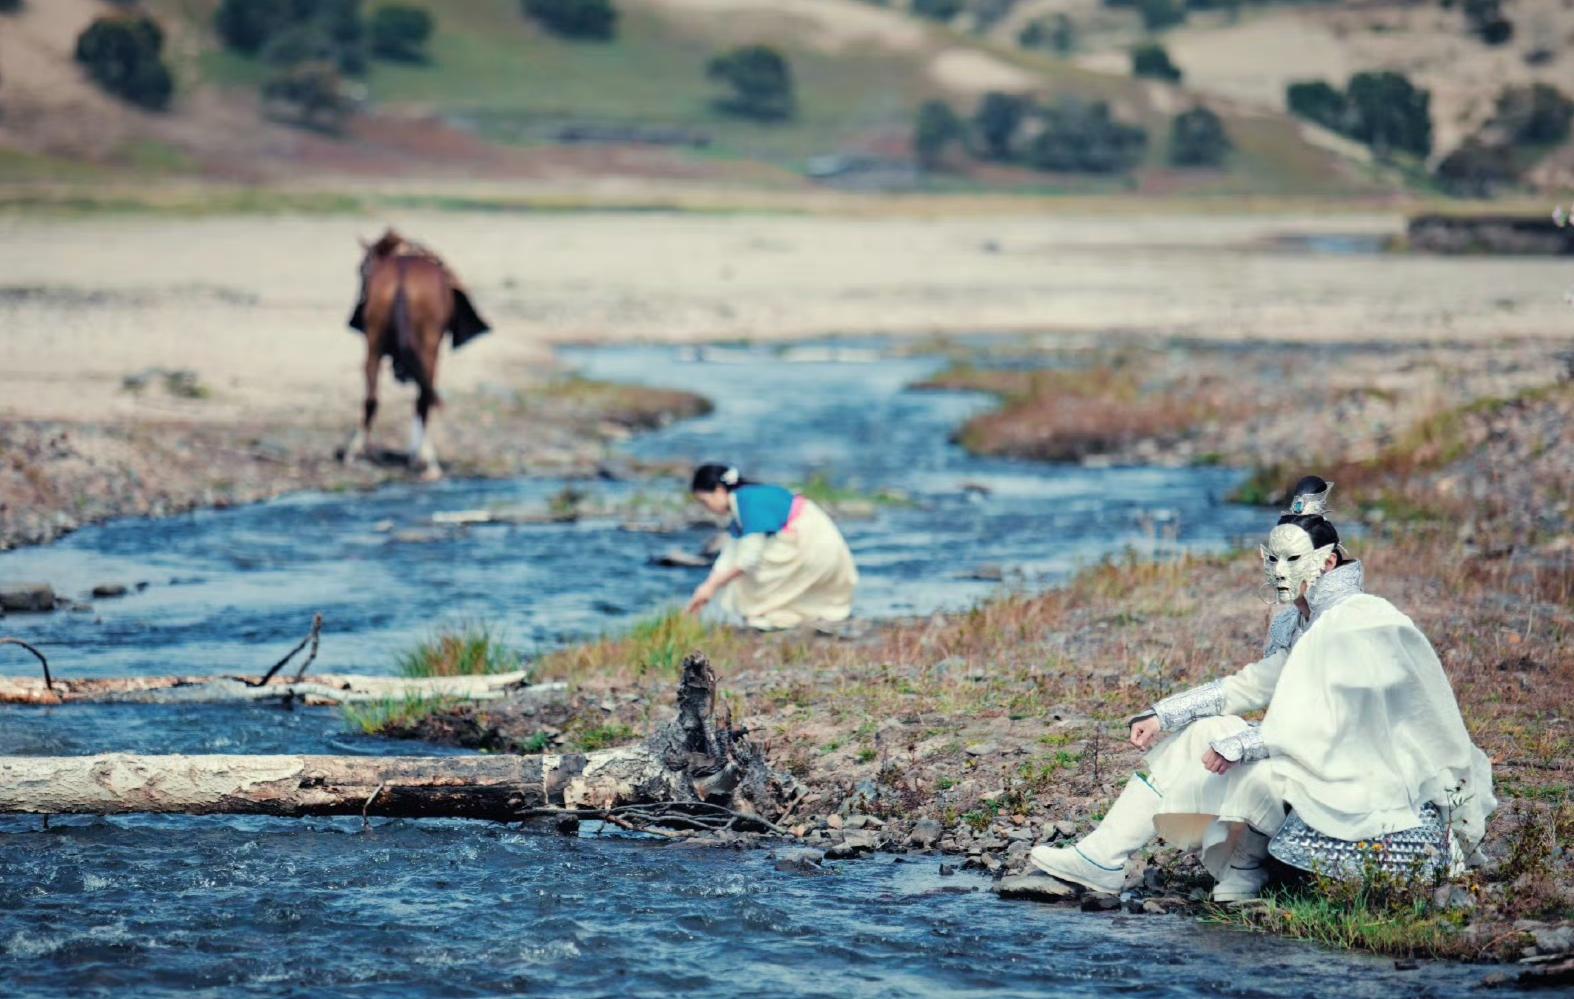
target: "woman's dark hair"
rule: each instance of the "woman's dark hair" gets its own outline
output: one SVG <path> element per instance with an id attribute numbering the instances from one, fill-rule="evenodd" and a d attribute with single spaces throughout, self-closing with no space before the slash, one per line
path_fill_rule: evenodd
<path id="1" fill-rule="evenodd" d="M 720 487 L 732 492 L 741 487 L 752 483 L 730 466 L 710 463 L 701 465 L 695 469 L 691 482 L 691 493 L 709 493 Z"/>

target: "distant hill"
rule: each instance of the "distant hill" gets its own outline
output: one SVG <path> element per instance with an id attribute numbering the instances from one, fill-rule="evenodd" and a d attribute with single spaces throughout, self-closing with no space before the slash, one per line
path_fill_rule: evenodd
<path id="1" fill-rule="evenodd" d="M 1359 150 L 1288 117 L 1267 86 L 1249 94 L 1187 55 L 1212 43 L 1205 29 L 1183 28 L 1170 42 L 1187 79 L 1180 87 L 1131 78 L 1114 12 L 1092 10 L 1106 25 L 1087 42 L 1105 48 L 1062 58 L 1014 44 L 1023 17 L 1077 5 L 1019 0 L 1008 19 L 981 35 L 966 31 L 966 18 L 946 27 L 863 0 L 619 0 L 618 34 L 611 42 L 567 41 L 546 33 L 522 15 L 519 0 L 426 3 L 438 22 L 426 66 L 375 62 L 364 79 L 363 105 L 343 136 L 325 135 L 268 120 L 257 91 L 269 68 L 221 48 L 210 23 L 218 0 L 146 0 L 143 6 L 163 24 L 178 91 L 170 112 L 140 112 L 96 91 L 71 58 L 75 36 L 92 18 L 114 8 L 100 0 L 27 0 L 20 14 L 0 16 L 0 181 L 54 180 L 128 173 L 153 177 L 186 175 L 258 181 L 356 177 L 509 179 L 617 176 L 676 178 L 787 188 L 810 184 L 808 173 L 836 174 L 824 164 L 908 161 L 916 109 L 927 99 L 942 98 L 966 115 L 987 90 L 1030 93 L 1047 102 L 1064 97 L 1109 100 L 1117 115 L 1149 129 L 1146 157 L 1129 177 L 1087 177 L 972 161 L 923 184 L 940 187 L 1169 193 L 1376 195 L 1402 182 L 1365 164 Z M 798 113 L 789 123 L 761 124 L 726 116 L 713 105 L 719 91 L 703 72 L 708 59 L 721 49 L 764 40 L 787 56 L 797 85 Z M 1220 113 L 1236 150 L 1222 170 L 1176 170 L 1164 158 L 1169 121 L 1201 98 Z M 1244 24 L 1276 24 L 1300 13 L 1275 11 Z"/>

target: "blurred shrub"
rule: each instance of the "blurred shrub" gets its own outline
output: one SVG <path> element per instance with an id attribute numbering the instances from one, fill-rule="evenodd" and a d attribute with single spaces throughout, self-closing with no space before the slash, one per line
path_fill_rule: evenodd
<path id="1" fill-rule="evenodd" d="M 13 13 L 20 10 L 23 4 L 23 0 L 0 0 L 0 14 L 4 14 Z"/>
<path id="2" fill-rule="evenodd" d="M 1065 13 L 1058 13 L 1047 19 L 1040 18 L 1029 22 L 1019 33 L 1018 42 L 1022 47 L 1032 49 L 1047 49 L 1061 56 L 1068 55 L 1076 49 L 1076 32 L 1074 23 Z"/>
<path id="3" fill-rule="evenodd" d="M 383 59 L 406 62 L 427 62 L 426 45 L 434 31 L 434 21 L 429 11 L 424 8 L 401 4 L 389 4 L 377 8 L 372 14 L 369 25 L 370 44 L 372 55 Z"/>
<path id="4" fill-rule="evenodd" d="M 267 108 L 273 116 L 293 123 L 334 133 L 341 131 L 355 105 L 334 62 L 322 60 L 299 63 L 285 68 L 268 80 L 263 87 L 263 95 Z"/>
<path id="5" fill-rule="evenodd" d="M 747 45 L 719 54 L 710 60 L 706 68 L 707 77 L 730 88 L 732 94 L 717 101 L 718 107 L 727 113 L 762 121 L 778 121 L 791 118 L 795 110 L 794 86 L 789 65 L 778 50 L 765 45 Z"/>
<path id="6" fill-rule="evenodd" d="M 980 154 L 989 159 L 1010 160 L 1014 153 L 1014 142 L 1018 131 L 1032 106 L 1031 101 L 1026 97 L 991 90 L 985 94 L 972 117 L 973 130 L 977 138 Z"/>
<path id="7" fill-rule="evenodd" d="M 928 171 L 943 167 L 947 151 L 962 144 L 966 135 L 966 126 L 949 104 L 941 100 L 931 100 L 924 103 L 919 109 L 915 126 L 913 142 L 915 155 L 922 167 Z"/>
<path id="8" fill-rule="evenodd" d="M 1042 128 L 1027 145 L 1024 158 L 1031 165 L 1041 170 L 1103 174 L 1127 171 L 1140 161 L 1147 141 L 1147 134 L 1141 127 L 1115 120 L 1106 101 L 1089 102 L 1065 101 L 1056 106 L 1039 111 Z"/>
<path id="9" fill-rule="evenodd" d="M 1473 135 L 1437 164 L 1435 176 L 1446 190 L 1455 195 L 1488 197 L 1499 187 L 1513 183 L 1518 179 L 1521 168 L 1514 151 L 1506 145 L 1492 143 Z"/>
<path id="10" fill-rule="evenodd" d="M 1182 72 L 1173 64 L 1164 46 L 1154 43 L 1147 43 L 1136 46 L 1131 51 L 1132 72 L 1134 76 L 1177 82 L 1182 78 Z"/>
<path id="11" fill-rule="evenodd" d="M 97 84 L 108 92 L 147 109 L 161 110 L 167 107 L 173 92 L 173 79 L 162 59 L 163 32 L 151 18 L 138 15 L 111 15 L 97 18 L 77 39 L 75 57 Z"/>
<path id="12" fill-rule="evenodd" d="M 1161 31 L 1178 25 L 1184 22 L 1186 17 L 1186 9 L 1179 0 L 1136 0 L 1136 6 L 1145 28 L 1150 31 Z"/>
<path id="13" fill-rule="evenodd" d="M 1233 148 L 1220 117 L 1210 109 L 1200 105 L 1175 117 L 1171 129 L 1169 156 L 1171 164 L 1180 167 L 1214 167 L 1222 165 Z"/>
<path id="14" fill-rule="evenodd" d="M 1509 142 L 1525 144 L 1557 144 L 1568 138 L 1574 114 L 1574 101 L 1552 86 L 1544 83 L 1508 87 L 1500 94 L 1490 126 L 1503 130 Z"/>
<path id="15" fill-rule="evenodd" d="M 940 22 L 948 22 L 954 19 L 963 9 L 963 0 L 912 0 L 911 7 L 911 12 L 921 17 Z"/>
<path id="16" fill-rule="evenodd" d="M 1467 30 L 1489 45 L 1500 45 L 1509 41 L 1514 35 L 1513 24 L 1503 15 L 1501 0 L 1463 0 L 1462 7 Z M 1453 0 L 1444 0 L 1443 7 L 1453 7 Z"/>
<path id="17" fill-rule="evenodd" d="M 547 30 L 563 37 L 576 39 L 607 40 L 614 36 L 618 12 L 610 0 L 522 0 L 524 13 Z"/>

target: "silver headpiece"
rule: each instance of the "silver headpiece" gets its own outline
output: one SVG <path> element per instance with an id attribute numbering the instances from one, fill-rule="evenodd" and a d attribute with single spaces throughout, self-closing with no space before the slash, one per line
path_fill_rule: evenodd
<path id="1" fill-rule="evenodd" d="M 720 478 L 720 481 L 725 485 L 730 487 L 738 484 L 742 476 L 736 467 L 727 467 Z"/>
<path id="2" fill-rule="evenodd" d="M 1328 499 L 1334 483 L 1328 481 L 1320 491 L 1299 493 L 1294 496 L 1288 509 L 1283 512 L 1292 515 L 1318 515 L 1326 517 L 1328 508 Z"/>

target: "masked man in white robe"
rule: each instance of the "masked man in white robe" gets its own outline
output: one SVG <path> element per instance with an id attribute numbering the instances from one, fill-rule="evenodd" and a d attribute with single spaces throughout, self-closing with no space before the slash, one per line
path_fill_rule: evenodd
<path id="1" fill-rule="evenodd" d="M 1034 867 L 1058 879 L 1098 892 L 1120 892 L 1127 858 L 1157 835 L 1170 845 L 1196 850 L 1216 883 L 1211 897 L 1222 904 L 1255 899 L 1269 879 L 1264 861 L 1270 854 L 1289 864 L 1341 878 L 1359 878 L 1379 869 L 1400 877 L 1455 872 L 1483 838 L 1486 818 L 1495 807 L 1489 760 L 1469 739 L 1448 679 L 1425 635 L 1387 600 L 1363 592 L 1363 565 L 1348 558 L 1324 512 L 1331 483 L 1309 475 L 1260 550 L 1267 579 L 1283 609 L 1271 622 L 1264 657 L 1234 673 L 1162 700 L 1131 721 L 1131 742 L 1147 752 L 1148 775 L 1134 775 L 1094 832 L 1070 847 L 1035 846 L 1029 857 Z M 1260 725 L 1239 716 L 1264 710 Z"/>

